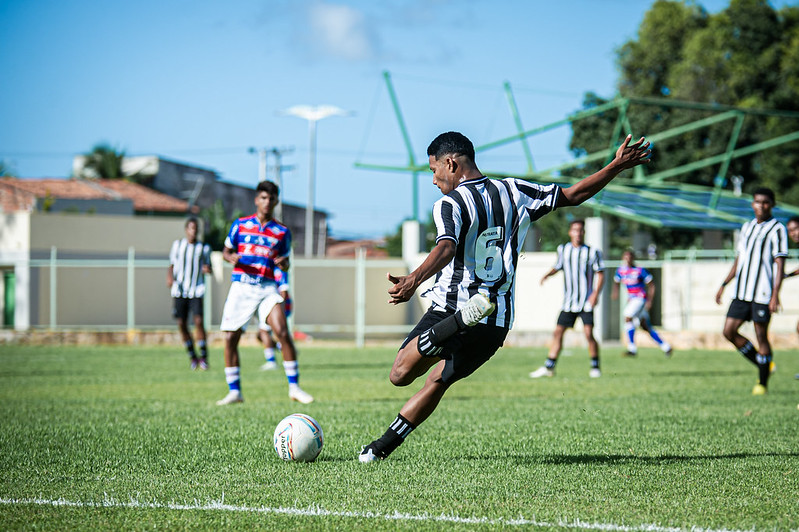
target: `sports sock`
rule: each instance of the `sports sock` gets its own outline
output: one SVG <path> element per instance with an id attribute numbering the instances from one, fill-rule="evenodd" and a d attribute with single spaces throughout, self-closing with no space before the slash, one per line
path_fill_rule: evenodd
<path id="1" fill-rule="evenodd" d="M 268 348 L 264 348 L 264 356 L 266 361 L 269 362 L 275 362 L 275 348 L 273 347 L 266 347 Z"/>
<path id="2" fill-rule="evenodd" d="M 545 363 L 545 367 L 550 370 L 552 370 L 556 367 L 557 359 L 547 358 Z"/>
<path id="3" fill-rule="evenodd" d="M 198 340 L 197 344 L 200 350 L 201 358 L 206 359 L 208 354 L 207 349 L 207 344 L 205 340 Z"/>
<path id="4" fill-rule="evenodd" d="M 225 375 L 230 391 L 240 391 L 240 367 L 236 366 L 237 367 L 225 367 Z"/>
<path id="5" fill-rule="evenodd" d="M 197 358 L 193 342 L 191 339 L 184 342 L 184 345 L 190 358 L 195 359 L 193 358 Z"/>
<path id="6" fill-rule="evenodd" d="M 466 327 L 461 317 L 461 312 L 459 311 L 454 314 L 442 320 L 420 334 L 418 340 L 418 348 L 421 355 L 427 357 L 438 356 L 442 349 L 441 345 L 447 340 Z"/>
<path id="7" fill-rule="evenodd" d="M 759 383 L 765 387 L 766 387 L 770 374 L 770 365 L 772 358 L 771 354 L 764 355 L 759 353 L 756 356 L 756 361 L 758 366 L 759 372 Z"/>
<path id="8" fill-rule="evenodd" d="M 394 421 L 390 425 L 382 437 L 374 442 L 376 448 L 385 457 L 395 450 L 416 427 L 400 414 L 398 414 Z"/>
<path id="9" fill-rule="evenodd" d="M 626 322 L 625 328 L 628 340 L 628 350 L 633 353 L 637 352 L 637 347 L 636 347 L 634 338 L 635 336 L 635 331 L 636 325 L 632 322 Z"/>
<path id="10" fill-rule="evenodd" d="M 590 358 L 590 362 L 592 370 L 593 369 L 599 369 L 599 356 Z"/>
<path id="11" fill-rule="evenodd" d="M 283 364 L 284 369 L 288 382 L 290 388 L 294 386 L 298 386 L 299 375 L 298 366 L 298 362 L 295 360 L 291 361 L 284 361 Z"/>
<path id="12" fill-rule="evenodd" d="M 658 344 L 662 346 L 664 342 L 651 325 L 649 327 L 649 334 L 652 339 Z"/>
<path id="13" fill-rule="evenodd" d="M 738 349 L 740 353 L 752 363 L 758 365 L 757 359 L 756 358 L 757 352 L 755 348 L 751 342 L 747 340 L 745 345 Z"/>

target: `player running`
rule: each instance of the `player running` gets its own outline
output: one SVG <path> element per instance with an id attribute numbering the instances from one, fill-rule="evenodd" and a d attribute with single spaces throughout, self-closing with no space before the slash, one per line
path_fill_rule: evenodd
<path id="1" fill-rule="evenodd" d="M 445 195 L 433 205 L 433 217 L 437 230 L 436 245 L 421 265 L 407 276 L 388 275 L 390 303 L 394 305 L 409 301 L 422 282 L 435 275 L 436 283 L 427 293 L 433 302 L 431 307 L 401 345 L 388 378 L 394 386 L 407 386 L 428 372 L 422 388 L 407 401 L 384 434 L 364 447 L 359 457 L 360 462 L 372 462 L 387 458 L 412 431 L 431 415 L 451 385 L 476 371 L 502 346 L 514 319 L 514 282 L 517 260 L 530 223 L 559 207 L 578 205 L 594 195 L 623 170 L 648 162 L 651 151 L 644 137 L 632 144 L 628 134 L 609 165 L 565 189 L 555 184 L 541 185 L 517 179 L 490 180 L 476 167 L 474 146 L 468 138 L 458 132 L 446 132 L 435 138 L 427 149 L 434 184 Z"/>

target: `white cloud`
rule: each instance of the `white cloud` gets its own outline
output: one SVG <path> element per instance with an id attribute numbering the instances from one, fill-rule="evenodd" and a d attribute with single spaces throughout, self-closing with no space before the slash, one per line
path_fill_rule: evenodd
<path id="1" fill-rule="evenodd" d="M 307 29 L 313 51 L 318 54 L 350 61 L 369 60 L 379 56 L 379 39 L 371 30 L 364 13 L 352 7 L 346 5 L 326 3 L 315 3 L 308 8 L 308 25 Z"/>

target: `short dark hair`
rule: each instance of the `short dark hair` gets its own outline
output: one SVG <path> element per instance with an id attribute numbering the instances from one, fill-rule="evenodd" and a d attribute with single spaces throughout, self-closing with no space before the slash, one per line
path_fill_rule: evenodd
<path id="1" fill-rule="evenodd" d="M 263 192 L 267 192 L 267 194 L 272 195 L 279 196 L 279 187 L 274 183 L 270 181 L 263 181 L 258 183 L 256 190 L 257 193 Z"/>
<path id="2" fill-rule="evenodd" d="M 193 216 L 191 217 L 190 217 L 185 221 L 184 228 L 188 227 L 189 224 L 192 223 L 199 227 L 199 223 L 197 218 Z"/>
<path id="3" fill-rule="evenodd" d="M 449 154 L 456 154 L 465 156 L 474 163 L 475 157 L 475 151 L 472 142 L 464 135 L 458 132 L 450 131 L 438 135 L 430 144 L 427 149 L 427 156 L 434 156 L 437 160 L 442 156 Z"/>
<path id="4" fill-rule="evenodd" d="M 787 222 L 787 223 L 791 223 L 791 222 L 799 224 L 799 216 L 792 216 Z"/>
<path id="5" fill-rule="evenodd" d="M 575 219 L 571 221 L 570 220 L 569 227 L 574 224 L 579 224 L 583 226 L 584 229 L 585 225 L 585 220 L 583 219 Z"/>
<path id="6" fill-rule="evenodd" d="M 776 203 L 775 195 L 772 189 L 765 187 L 757 187 L 752 193 L 753 198 L 757 195 L 762 195 L 766 196 L 770 199 L 772 203 Z"/>

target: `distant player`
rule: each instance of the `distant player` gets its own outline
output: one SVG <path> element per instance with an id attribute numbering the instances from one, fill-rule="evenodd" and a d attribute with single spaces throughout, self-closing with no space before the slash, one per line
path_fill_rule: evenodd
<path id="1" fill-rule="evenodd" d="M 786 225 L 789 238 L 795 243 L 799 244 L 799 216 L 794 216 L 789 219 Z M 799 268 L 790 273 L 786 274 L 786 277 L 794 277 L 799 275 Z M 797 333 L 799 335 L 799 320 L 796 327 Z M 795 375 L 795 379 L 799 379 L 799 373 Z"/>
<path id="2" fill-rule="evenodd" d="M 234 222 L 225 241 L 223 253 L 224 259 L 233 265 L 232 282 L 224 307 L 220 330 L 225 332 L 225 374 L 230 392 L 216 404 L 223 405 L 242 402 L 238 345 L 246 324 L 260 309 L 281 345 L 285 371 L 289 385 L 289 398 L 302 403 L 310 403 L 314 398 L 299 387 L 299 373 L 295 347 L 287 323 L 275 275 L 275 269 L 288 270 L 292 235 L 287 227 L 273 219 L 273 212 L 278 203 L 279 188 L 273 182 L 265 181 L 258 184 L 255 198 L 256 214 L 238 219 Z"/>
<path id="3" fill-rule="evenodd" d="M 204 312 L 205 274 L 211 274 L 210 247 L 202 242 L 198 241 L 198 219 L 191 217 L 185 223 L 185 237 L 174 241 L 169 254 L 170 265 L 167 274 L 167 284 L 170 288 L 173 299 L 173 315 L 176 319 L 182 339 L 190 360 L 191 370 L 208 370 L 208 359 L 206 333 L 203 322 Z M 193 316 L 197 345 L 200 350 L 200 357 L 198 358 L 187 321 L 190 312 Z"/>
<path id="4" fill-rule="evenodd" d="M 787 254 L 787 228 L 772 216 L 772 210 L 776 202 L 774 192 L 762 186 L 753 192 L 752 208 L 756 217 L 742 225 L 736 248 L 736 257 L 730 270 L 716 293 L 716 304 L 721 304 L 724 289 L 732 280 L 734 289 L 733 299 L 727 313 L 723 331 L 724 337 L 732 343 L 741 354 L 758 367 L 759 380 L 752 390 L 752 395 L 763 395 L 767 393 L 767 385 L 772 367 L 772 353 L 768 336 L 768 327 L 772 313 L 778 312 L 780 306 L 779 295 L 783 277 L 785 258 Z M 750 341 L 739 333 L 741 324 L 752 320 L 758 344 L 757 351 Z"/>
<path id="5" fill-rule="evenodd" d="M 657 343 L 666 356 L 671 356 L 673 350 L 669 343 L 660 337 L 652 325 L 649 313 L 655 296 L 655 287 L 651 273 L 644 268 L 635 266 L 635 253 L 631 250 L 625 250 L 622 256 L 623 265 L 618 268 L 614 275 L 614 284 L 612 294 L 612 299 L 617 299 L 619 295 L 619 287 L 622 283 L 627 291 L 627 303 L 624 310 L 625 324 L 625 331 L 627 338 L 627 350 L 623 355 L 632 357 L 637 355 L 638 350 L 635 341 L 635 331 L 638 325 Z"/>
<path id="6" fill-rule="evenodd" d="M 591 363 L 590 377 L 597 378 L 601 376 L 599 365 L 599 346 L 593 334 L 594 318 L 593 312 L 604 283 L 604 267 L 601 250 L 587 246 L 585 242 L 585 220 L 573 220 L 569 226 L 570 242 L 558 246 L 556 264 L 541 279 L 540 285 L 559 271 L 564 271 L 564 293 L 563 302 L 545 365 L 530 373 L 530 378 L 550 377 L 554 376 L 556 363 L 562 348 L 563 336 L 566 329 L 573 327 L 578 316 L 582 321 Z"/>
<path id="7" fill-rule="evenodd" d="M 558 207 L 578 205 L 594 195 L 622 171 L 649 161 L 649 143 L 642 138 L 631 145 L 631 136 L 627 136 L 610 163 L 598 172 L 565 189 L 553 184 L 544 186 L 515 179 L 492 180 L 483 175 L 476 165 L 474 147 L 469 139 L 457 132 L 446 132 L 435 138 L 427 149 L 434 184 L 445 195 L 433 205 L 433 217 L 437 230 L 436 245 L 421 265 L 407 276 L 388 275 L 390 304 L 408 302 L 421 284 L 435 274 L 436 280 L 429 294 L 433 304 L 400 347 L 389 375 L 390 382 L 396 386 L 408 386 L 423 374 L 428 374 L 421 389 L 408 400 L 383 435 L 363 448 L 358 460 L 366 463 L 385 459 L 434 411 L 450 386 L 471 374 L 491 358 L 502 345 L 514 319 L 514 280 L 519 252 L 530 224 Z"/>
<path id="8" fill-rule="evenodd" d="M 281 344 L 275 341 L 272 335 L 272 330 L 266 320 L 267 316 L 262 315 L 259 306 L 258 321 L 258 336 L 264 348 L 264 352 L 265 363 L 261 366 L 261 370 L 267 371 L 276 369 L 277 365 L 275 356 L 277 350 L 280 350 Z M 292 310 L 292 301 L 289 292 L 289 286 L 288 273 L 276 267 L 275 272 L 275 276 L 278 286 L 278 290 L 283 300 L 284 311 L 286 318 L 290 317 Z"/>

